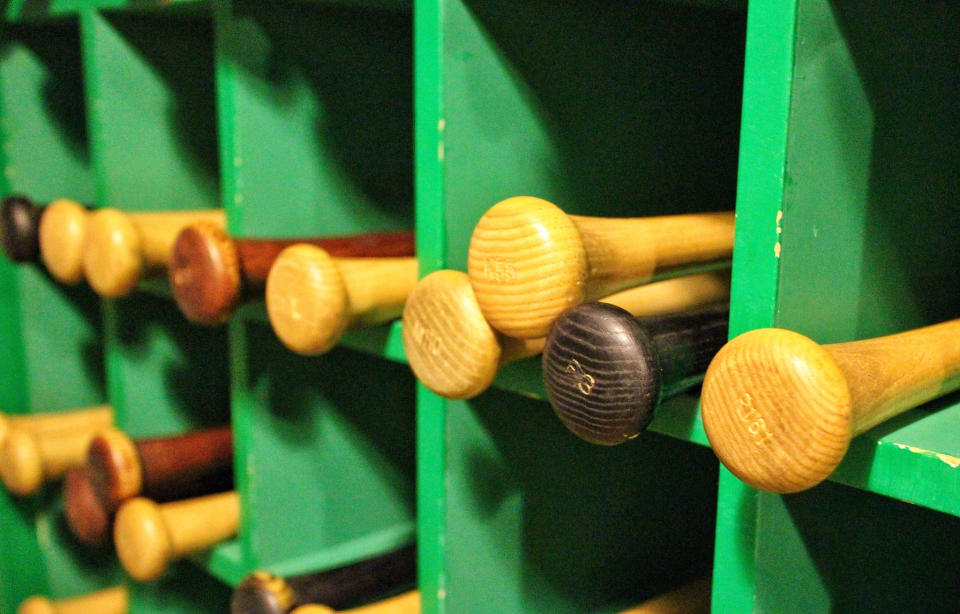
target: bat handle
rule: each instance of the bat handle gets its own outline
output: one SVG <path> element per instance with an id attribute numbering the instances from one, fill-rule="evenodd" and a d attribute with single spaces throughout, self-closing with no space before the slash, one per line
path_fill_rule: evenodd
<path id="1" fill-rule="evenodd" d="M 410 591 L 372 604 L 346 610 L 335 610 L 326 606 L 314 604 L 301 606 L 295 609 L 291 614 L 335 614 L 339 612 L 346 614 L 419 614 L 421 610 L 421 599 L 418 591 Z"/>
<path id="2" fill-rule="evenodd" d="M 125 502 L 117 512 L 114 527 L 114 541 L 121 564 L 132 578 L 142 581 L 148 581 L 161 577 L 171 562 L 190 553 L 205 549 L 235 536 L 239 525 L 239 497 L 235 491 L 191 499 L 161 504 L 142 497 L 138 497 Z"/>
<path id="3" fill-rule="evenodd" d="M 141 279 L 156 270 L 166 268 L 170 261 L 170 253 L 177 235 L 184 226 L 204 220 L 221 226 L 225 225 L 225 216 L 222 210 L 146 212 L 124 213 L 116 209 L 104 208 L 93 213 L 89 218 L 83 253 L 83 270 L 88 281 L 95 291 L 104 297 L 119 297 L 130 293 Z"/>
<path id="4" fill-rule="evenodd" d="M 53 600 L 40 596 L 33 596 L 22 602 L 17 611 L 18 614 L 126 614 L 129 610 L 129 598 L 127 589 L 121 586 L 103 589 L 89 594 L 63 599 Z"/>
<path id="5" fill-rule="evenodd" d="M 468 256 L 468 271 L 480 308 L 492 326 L 508 336 L 523 338 L 545 337 L 554 320 L 565 310 L 586 300 L 594 300 L 625 288 L 649 282 L 656 278 L 707 265 L 717 266 L 730 260 L 733 245 L 734 214 L 730 212 L 639 218 L 600 218 L 568 215 L 551 203 L 534 197 L 514 197 L 496 204 L 481 217 L 472 234 Z"/>
<path id="6" fill-rule="evenodd" d="M 417 281 L 417 263 L 415 258 L 331 258 L 325 250 L 309 244 L 298 244 L 284 250 L 271 267 L 266 284 L 266 305 L 271 324 L 280 341 L 294 352 L 306 355 L 319 355 L 332 349 L 347 328 L 372 325 L 388 321 L 400 316 L 405 301 Z"/>
<path id="7" fill-rule="evenodd" d="M 27 414 L 0 413 L 0 445 L 5 440 L 8 433 L 14 429 L 40 434 L 68 433 L 76 430 L 93 431 L 109 427 L 113 422 L 113 412 L 111 407 L 105 405 L 60 412 L 50 412 Z"/>
<path id="8" fill-rule="evenodd" d="M 89 444 L 95 433 L 91 431 L 81 431 L 64 434 L 38 434 L 20 430 L 14 430 L 8 434 L 0 449 L 0 477 L 10 492 L 22 496 L 34 493 L 46 482 L 55 480 L 61 477 L 71 468 L 82 464 Z"/>

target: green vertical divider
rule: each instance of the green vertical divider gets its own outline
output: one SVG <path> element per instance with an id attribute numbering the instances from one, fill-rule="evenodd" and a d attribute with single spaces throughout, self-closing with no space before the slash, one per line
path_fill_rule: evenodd
<path id="1" fill-rule="evenodd" d="M 957 240 L 941 226 L 956 208 L 958 112 L 955 107 L 957 42 L 949 35 L 960 22 L 960 11 L 954 5 L 920 6 L 895 2 L 878 9 L 853 0 L 801 0 L 789 3 L 757 3 L 750 6 L 745 81 L 731 334 L 770 324 L 796 330 L 822 343 L 873 337 L 956 318 Z M 753 491 L 724 470 L 720 486 L 713 605 L 716 611 L 794 612 L 951 611 L 958 607 L 956 582 L 940 572 L 952 565 L 953 554 L 941 544 L 953 542 L 959 530 L 960 497 L 956 488 L 957 420 L 960 409 L 954 394 L 886 423 L 855 439 L 833 480 L 804 493 L 783 496 Z"/>
<path id="2" fill-rule="evenodd" d="M 43 202 L 66 194 L 81 200 L 91 200 L 93 184 L 90 170 L 80 65 L 79 31 L 75 18 L 52 23 L 4 24 L 0 28 L 0 126 L 2 142 L 0 187 L 3 193 L 19 192 Z M 97 300 L 86 289 L 58 287 L 35 265 L 16 265 L 5 261 L 0 264 L 0 337 L 4 349 L 0 385 L 0 410 L 14 413 L 59 411 L 103 402 L 105 396 L 102 355 L 97 344 L 101 329 Z M 13 612 L 22 600 L 32 594 L 67 596 L 95 589 L 116 580 L 107 553 L 79 551 L 66 529 L 59 498 L 59 486 L 54 483 L 36 495 L 22 500 L 0 492 L 0 552 L 0 612 Z"/>
<path id="3" fill-rule="evenodd" d="M 412 21 L 409 7 L 401 3 L 293 3 L 266 5 L 245 0 L 222 0 L 215 3 L 217 76 L 223 198 L 230 234 L 239 237 L 299 237 L 346 234 L 413 227 Z M 339 348 L 321 357 L 299 357 L 281 345 L 266 322 L 262 303 L 241 308 L 230 324 L 233 423 L 243 522 L 240 543 L 244 565 L 289 575 L 344 565 L 412 542 L 416 535 L 414 387 L 409 368 L 383 359 L 396 357 L 396 336 L 387 325 L 364 335 L 356 343 L 375 354 Z"/>
<path id="4" fill-rule="evenodd" d="M 102 11 L 90 5 L 81 9 L 84 69 L 93 168 L 96 173 L 96 204 L 133 212 L 212 208 L 219 205 L 219 164 L 216 119 L 212 18 L 199 3 L 188 10 L 146 12 Z M 104 320 L 103 340 L 109 397 L 116 409 L 118 426 L 135 438 L 176 434 L 229 422 L 229 380 L 226 329 L 196 327 L 185 320 L 161 285 L 118 299 L 102 301 Z M 238 580 L 240 562 L 229 556 L 229 542 L 186 562 L 176 563 L 162 579 L 145 584 L 126 581 L 131 593 L 131 612 L 221 612 L 228 601 L 229 588 L 211 574 Z"/>

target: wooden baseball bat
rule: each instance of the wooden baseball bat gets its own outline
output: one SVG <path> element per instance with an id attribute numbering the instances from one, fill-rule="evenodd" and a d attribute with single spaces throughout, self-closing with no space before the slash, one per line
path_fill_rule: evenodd
<path id="1" fill-rule="evenodd" d="M 88 447 L 83 472 L 71 472 L 64 483 L 64 504 L 68 525 L 80 541 L 95 546 L 104 544 L 109 538 L 113 515 L 124 501 L 141 495 L 158 502 L 184 499 L 233 489 L 233 442 L 230 426 L 224 426 L 175 436 L 133 440 L 117 428 L 100 431 L 91 441 Z"/>
<path id="2" fill-rule="evenodd" d="M 83 461 L 87 446 L 95 433 L 112 423 L 112 411 L 107 406 L 63 413 L 62 423 L 58 424 L 56 420 L 61 415 L 56 413 L 37 416 L 32 423 L 28 421 L 18 421 L 26 427 L 14 427 L 8 431 L 0 444 L 0 478 L 11 493 L 22 496 L 34 493 L 46 482 L 60 479 L 70 468 L 80 465 Z"/>
<path id="3" fill-rule="evenodd" d="M 83 249 L 83 270 L 88 282 L 95 291 L 104 297 L 119 297 L 130 293 L 141 279 L 158 271 L 166 269 L 170 261 L 171 249 L 179 231 L 189 224 L 203 221 L 223 227 L 226 223 L 223 210 L 138 212 L 126 213 L 110 208 L 104 208 L 92 213 L 88 218 L 85 242 Z"/>
<path id="4" fill-rule="evenodd" d="M 332 349 L 347 328 L 358 328 L 386 322 L 400 316 L 405 300 L 417 281 L 417 263 L 415 258 L 332 258 L 322 249 L 312 245 L 299 244 L 286 248 L 277 258 L 269 272 L 266 285 L 266 307 L 273 330 L 284 345 L 294 352 L 306 355 L 318 355 Z"/>
<path id="5" fill-rule="evenodd" d="M 604 445 L 615 445 L 636 437 L 651 422 L 655 410 L 662 401 L 699 383 L 711 359 L 726 342 L 729 323 L 729 304 L 725 302 L 675 313 L 637 319 L 629 312 L 613 305 L 595 302 L 582 304 L 563 313 L 550 330 L 542 357 L 543 377 L 549 400 L 557 416 L 572 433 L 589 442 Z"/>
<path id="6" fill-rule="evenodd" d="M 420 280 L 408 298 L 403 314 L 403 339 L 405 354 L 415 375 L 433 392 L 450 399 L 468 399 L 480 394 L 490 386 L 501 366 L 511 361 L 540 354 L 546 339 L 518 339 L 505 336 L 494 330 L 483 317 L 466 273 L 447 270 L 432 273 Z M 726 299 L 729 295 L 729 274 L 717 272 L 679 277 L 633 288 L 608 297 L 602 300 L 621 306 L 635 315 L 656 315 Z"/>
<path id="7" fill-rule="evenodd" d="M 418 591 L 410 591 L 375 603 L 346 610 L 335 610 L 327 606 L 315 604 L 307 605 L 296 608 L 291 614 L 335 614 L 339 612 L 346 614 L 419 614 L 421 610 L 421 599 Z"/>
<path id="8" fill-rule="evenodd" d="M 616 291 L 712 263 L 729 261 L 732 253 L 734 230 L 734 212 L 693 214 L 643 218 L 600 218 L 568 215 L 551 203 L 534 197 L 514 197 L 496 204 L 483 215 L 472 234 L 468 257 L 468 272 L 481 310 L 492 326 L 507 335 L 520 338 L 545 337 L 551 323 L 566 309 L 579 303 L 611 294 Z"/>
<path id="9" fill-rule="evenodd" d="M 129 610 L 129 598 L 127 588 L 120 586 L 100 590 L 92 593 L 65 599 L 53 600 L 40 596 L 33 596 L 22 602 L 17 610 L 18 614 L 127 614 Z"/>
<path id="10" fill-rule="evenodd" d="M 39 260 L 39 251 L 38 230 L 41 216 L 44 209 L 38 206 L 30 199 L 21 195 L 11 195 L 4 198 L 0 204 L 0 245 L 8 259 L 14 262 L 23 263 L 30 262 L 36 264 Z"/>
<path id="11" fill-rule="evenodd" d="M 0 412 L 0 446 L 10 431 L 21 430 L 39 434 L 69 433 L 79 430 L 95 431 L 111 426 L 113 422 L 113 409 L 107 405 L 96 406 L 59 412 L 49 412 L 29 414 L 16 414 Z"/>
<path id="12" fill-rule="evenodd" d="M 159 578 L 173 561 L 191 553 L 209 548 L 236 535 L 239 523 L 239 498 L 235 491 L 160 504 L 141 496 L 124 502 L 116 514 L 114 526 L 114 543 L 122 566 L 133 579 L 145 582 Z"/>
<path id="13" fill-rule="evenodd" d="M 410 257 L 414 255 L 414 234 L 410 231 L 402 231 L 307 239 L 237 239 L 229 237 L 221 226 L 209 224 L 196 224 L 185 227 L 179 234 L 172 249 L 169 278 L 178 305 L 189 321 L 209 325 L 224 323 L 242 300 L 262 298 L 267 275 L 274 261 L 285 248 L 302 243 L 314 245 L 323 249 L 332 257 Z"/>
<path id="14" fill-rule="evenodd" d="M 739 479 L 758 489 L 780 493 L 798 492 L 815 486 L 828 477 L 842 460 L 852 438 L 885 420 L 960 387 L 960 320 L 955 320 L 888 336 L 852 342 L 821 345 L 798 333 L 781 329 L 760 329 L 745 333 L 728 342 L 712 361 L 706 373 L 702 395 L 702 417 L 707 436 L 717 456 Z"/>
<path id="15" fill-rule="evenodd" d="M 410 545 L 390 552 L 335 569 L 285 579 L 263 571 L 257 571 L 247 576 L 234 590 L 231 601 L 231 614 L 288 614 L 294 609 L 305 604 L 320 603 L 338 609 L 369 601 L 375 597 L 415 583 L 417 570 L 415 545 Z"/>

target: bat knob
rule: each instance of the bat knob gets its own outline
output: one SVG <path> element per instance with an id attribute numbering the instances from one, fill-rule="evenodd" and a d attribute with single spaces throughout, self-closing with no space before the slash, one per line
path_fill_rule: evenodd
<path id="1" fill-rule="evenodd" d="M 88 473 L 85 467 L 79 467 L 69 470 L 65 476 L 63 488 L 64 508 L 67 523 L 75 537 L 84 544 L 95 547 L 104 545 L 109 540 L 113 510 L 107 510 L 99 498 L 89 479 Z"/>
<path id="2" fill-rule="evenodd" d="M 66 199 L 59 199 L 50 203 L 45 209 L 39 225 L 39 247 L 44 264 L 52 276 L 60 282 L 73 285 L 83 281 L 83 253 L 89 212 L 85 207 L 74 201 Z"/>
<path id="3" fill-rule="evenodd" d="M 588 269 L 587 255 L 578 230 L 567 214 L 547 201 L 532 197 L 515 197 L 497 203 L 481 217 L 472 234 L 468 256 L 468 272 L 480 308 L 492 326 L 508 336 L 522 338 L 544 337 L 555 319 L 565 310 L 583 300 Z"/>
<path id="4" fill-rule="evenodd" d="M 444 397 L 452 399 L 466 399 L 478 395 L 489 387 L 497 373 L 501 356 L 501 347 L 498 333 L 489 325 L 481 312 L 467 274 L 458 271 L 442 270 L 427 275 L 417 283 L 406 302 L 403 313 L 403 341 L 405 354 L 414 373 L 427 388 Z"/>
<path id="5" fill-rule="evenodd" d="M 325 250 L 311 245 L 299 244 L 286 248 L 276 259 L 268 274 L 265 293 L 267 310 L 272 327 L 280 341 L 292 351 L 306 355 L 315 355 L 323 353 L 333 348 L 348 325 L 349 304 L 346 286 L 334 261 Z"/>
<path id="6" fill-rule="evenodd" d="M 231 600 L 231 614 L 286 614 L 297 605 L 297 598 L 294 591 L 284 579 L 265 571 L 255 571 L 243 579 L 234 591 Z"/>
<path id="7" fill-rule="evenodd" d="M 133 441 L 123 432 L 115 428 L 110 428 L 99 432 L 90 442 L 86 457 L 89 479 L 99 496 L 112 510 L 125 500 L 135 497 L 141 493 L 143 484 L 143 472 L 138 451 Z"/>
<path id="8" fill-rule="evenodd" d="M 178 234 L 172 250 L 169 277 L 175 298 L 181 310 L 190 321 L 208 325 L 223 323 L 230 317 L 239 301 L 241 293 L 241 273 L 237 252 L 232 241 L 221 227 L 207 223 L 198 223 L 185 228 Z"/>
<path id="9" fill-rule="evenodd" d="M 557 416 L 572 433 L 589 442 L 604 445 L 615 445 L 637 436 L 651 421 L 660 396 L 661 384 L 658 361 L 648 336 L 632 314 L 621 308 L 603 303 L 586 303 L 570 309 L 558 318 L 548 335 L 542 358 L 543 376 L 548 396 Z"/>
<path id="10" fill-rule="evenodd" d="M 315 604 L 310 604 L 299 607 L 292 611 L 291 614 L 336 614 L 335 610 L 326 606 Z"/>
<path id="11" fill-rule="evenodd" d="M 12 429 L 4 441 L 0 453 L 0 477 L 9 491 L 17 495 L 24 496 L 36 492 L 44 482 L 44 470 L 42 457 L 36 437 L 30 433 L 19 429 Z"/>
<path id="12" fill-rule="evenodd" d="M 811 488 L 829 476 L 843 458 L 852 437 L 852 408 L 850 392 L 844 375 L 825 349 L 805 336 L 782 329 L 760 329 L 745 333 L 728 342 L 712 360 L 705 376 L 701 399 L 703 425 L 712 448 L 729 470 L 747 484 L 769 492 L 788 493 Z"/>
<path id="13" fill-rule="evenodd" d="M 9 260 L 16 262 L 37 262 L 39 254 L 38 229 L 42 209 L 36 206 L 29 198 L 17 194 L 4 198 L 0 204 L 0 244 Z"/>
<path id="14" fill-rule="evenodd" d="M 119 559 L 123 567 L 132 578 L 144 582 L 159 578 L 164 572 L 175 555 L 173 544 L 159 506 L 149 499 L 138 497 L 124 503 L 117 512 L 114 525 L 114 541 Z"/>
<path id="15" fill-rule="evenodd" d="M 53 602 L 49 598 L 38 596 L 32 596 L 21 603 L 17 610 L 17 614 L 58 614 L 58 610 Z"/>
<path id="16" fill-rule="evenodd" d="M 130 218 L 121 211 L 106 207 L 91 214 L 88 221 L 87 234 L 83 254 L 83 270 L 90 285 L 100 296 L 111 297 L 124 296 L 133 290 L 141 278 L 143 263 L 139 233 Z"/>

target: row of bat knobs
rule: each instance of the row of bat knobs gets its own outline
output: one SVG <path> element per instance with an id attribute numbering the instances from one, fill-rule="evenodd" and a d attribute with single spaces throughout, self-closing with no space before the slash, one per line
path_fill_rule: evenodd
<path id="1" fill-rule="evenodd" d="M 189 320 L 205 324 L 223 323 L 241 301 L 265 295 L 268 316 L 279 339 L 294 352 L 315 356 L 332 348 L 346 328 L 384 322 L 402 315 L 404 350 L 413 372 L 429 389 L 450 399 L 468 399 L 485 391 L 505 362 L 542 353 L 543 377 L 552 407 L 569 430 L 589 442 L 612 446 L 634 438 L 647 426 L 661 401 L 702 381 L 701 416 L 710 445 L 733 474 L 752 486 L 773 492 L 797 492 L 825 480 L 842 460 L 852 437 L 906 410 L 956 389 L 960 382 L 959 320 L 874 339 L 825 346 L 792 331 L 768 328 L 747 332 L 727 342 L 729 315 L 729 267 L 734 245 L 734 214 L 727 212 L 639 218 L 603 218 L 568 215 L 551 203 L 532 197 L 511 198 L 495 205 L 478 222 L 470 242 L 467 271 L 436 271 L 418 281 L 412 232 L 397 232 L 306 240 L 231 239 L 225 232 L 222 211 L 124 214 L 107 208 L 92 212 L 70 201 L 57 201 L 41 209 L 20 196 L 6 200 L 2 212 L 3 245 L 13 259 L 42 261 L 53 277 L 68 284 L 86 279 L 103 296 L 123 296 L 148 274 L 166 268 L 176 301 Z"/>
<path id="2" fill-rule="evenodd" d="M 232 437 L 230 427 L 216 427 L 175 436 L 134 440 L 112 425 L 113 412 L 107 405 L 53 413 L 0 416 L 0 437 L 5 448 L 12 441 L 17 448 L 32 445 L 57 452 L 51 457 L 42 454 L 41 483 L 63 477 L 65 519 L 74 535 L 87 546 L 103 546 L 112 540 L 122 566 L 133 579 L 149 582 L 162 576 L 172 561 L 235 537 L 240 522 L 239 496 L 232 490 L 233 468 Z M 346 611 L 358 614 L 414 614 L 420 611 L 419 593 L 408 588 L 416 583 L 416 545 L 409 545 L 334 569 L 286 578 L 258 570 L 245 577 L 232 593 L 232 614 L 326 614 L 388 594 L 392 597 Z M 57 601 L 38 596 L 27 599 L 18 610 L 19 614 L 127 614 L 130 599 L 125 588 L 117 587 Z M 702 579 L 670 591 L 629 610 L 623 614 L 687 614 L 709 611 L 709 579 Z M 62 445 L 66 439 L 86 439 L 85 452 L 78 457 L 67 458 L 75 446 Z"/>
<path id="3" fill-rule="evenodd" d="M 730 282 L 723 272 L 733 254 L 734 213 L 722 212 L 639 218 L 604 218 L 568 215 L 551 203 L 534 197 L 514 197 L 496 204 L 481 217 L 470 240 L 467 272 L 437 271 L 418 281 L 412 231 L 303 240 L 232 239 L 225 233 L 223 211 L 124 213 L 107 208 L 91 212 L 71 201 L 59 200 L 42 209 L 23 197 L 9 197 L 2 206 L 0 231 L 6 251 L 15 259 L 42 261 L 52 276 L 68 284 L 86 278 L 99 293 L 116 297 L 132 290 L 143 276 L 166 267 L 177 303 L 190 321 L 209 324 L 225 321 L 239 302 L 264 295 L 271 323 L 279 339 L 292 351 L 313 356 L 331 349 L 347 327 L 384 322 L 402 315 L 404 350 L 413 372 L 430 390 L 452 399 L 469 399 L 489 387 L 502 363 L 542 353 L 546 388 L 557 415 L 578 437 L 608 446 L 636 437 L 662 399 L 703 379 L 701 416 L 711 447 L 734 474 L 752 486 L 776 493 L 808 489 L 826 478 L 842 459 L 852 437 L 887 418 L 956 388 L 960 347 L 952 340 L 953 322 L 874 340 L 822 346 L 796 333 L 775 329 L 751 331 L 723 346 Z M 576 306 L 603 298 L 607 304 Z"/>

